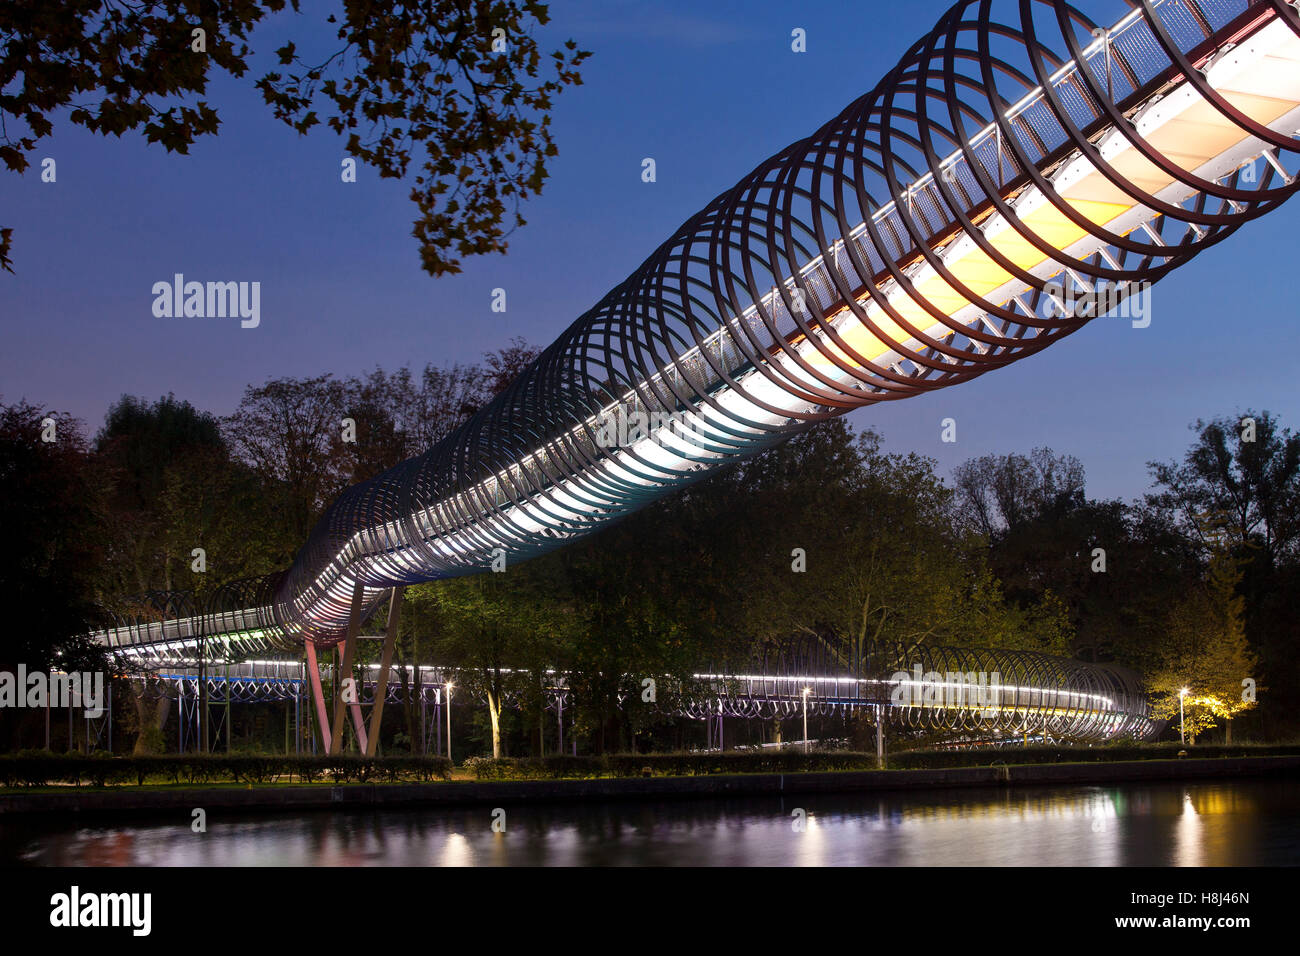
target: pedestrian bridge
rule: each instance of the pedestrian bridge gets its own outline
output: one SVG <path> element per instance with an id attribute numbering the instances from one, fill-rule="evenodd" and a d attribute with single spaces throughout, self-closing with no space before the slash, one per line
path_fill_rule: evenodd
<path id="1" fill-rule="evenodd" d="M 288 571 L 223 588 L 207 607 L 183 609 L 184 595 L 159 599 L 168 613 L 132 615 L 97 638 L 119 653 L 148 656 L 199 636 L 242 651 L 302 648 L 321 712 L 318 652 L 340 644 L 344 670 L 352 668 L 361 621 L 407 584 L 474 573 L 553 550 L 691 482 L 837 414 L 959 383 L 1033 354 L 1095 319 L 1100 306 L 1128 300 L 1295 193 L 1300 107 L 1300 14 L 1284 0 L 1144 0 L 1114 24 L 1097 24 L 1063 0 L 961 0 L 874 88 L 816 131 L 770 158 L 688 220 L 635 271 L 574 323 L 492 403 L 431 450 L 345 492 L 326 512 Z M 1149 732 L 1143 704 L 1124 696 L 1122 720 L 1080 707 L 1079 727 L 1098 737 Z M 1021 684 L 1040 695 L 1090 693 L 1068 684 Z M 1037 715 L 1017 697 L 1006 712 Z M 335 741 L 342 722 L 342 703 L 335 701 Z M 1112 680 L 1099 668 L 1082 683 Z"/>
<path id="2" fill-rule="evenodd" d="M 1037 653 L 946 648 L 873 648 L 865 660 L 852 661 L 814 640 L 795 641 L 756 656 L 750 667 L 697 672 L 684 679 L 658 675 L 654 702 L 636 696 L 622 701 L 623 707 L 648 707 L 665 717 L 684 717 L 706 723 L 708 741 L 722 745 L 725 718 L 767 721 L 860 714 L 876 727 L 902 732 L 926 731 L 954 741 L 1013 742 L 1041 741 L 1090 742 L 1126 737 L 1145 738 L 1155 729 L 1134 676 L 1120 669 Z M 323 707 L 312 713 L 313 685 L 302 658 L 223 658 L 224 644 L 214 640 L 200 667 L 198 641 L 173 647 L 150 662 L 141 692 L 175 700 L 180 711 L 178 747 L 182 750 L 200 738 L 202 708 L 228 704 L 283 702 L 290 706 L 298 740 L 313 739 L 323 726 L 327 749 L 331 731 Z M 332 689 L 343 674 L 352 675 L 359 690 L 355 704 L 349 704 L 352 729 L 363 750 L 379 726 L 374 717 L 381 694 L 385 702 L 417 707 L 428 753 L 439 749 L 450 689 L 458 686 L 458 698 L 484 702 L 460 669 L 437 666 L 362 664 L 344 673 L 336 660 L 319 663 L 319 679 Z M 554 716 L 563 750 L 565 716 L 576 704 L 568 674 L 548 670 L 540 682 L 546 710 Z M 505 706 L 525 705 L 516 692 L 506 692 Z M 517 686 L 538 686 L 531 678 Z M 914 660 L 909 670 L 898 662 Z M 358 640 L 383 641 L 382 635 Z"/>

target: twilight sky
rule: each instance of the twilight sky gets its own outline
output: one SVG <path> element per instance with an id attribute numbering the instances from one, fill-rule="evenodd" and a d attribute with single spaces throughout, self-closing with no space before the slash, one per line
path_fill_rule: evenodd
<path id="1" fill-rule="evenodd" d="M 233 410 L 246 385 L 274 378 L 471 361 L 518 335 L 543 346 L 632 270 L 686 218 L 776 150 L 814 130 L 872 85 L 948 6 L 947 0 L 878 3 L 672 0 L 578 0 L 552 3 L 553 24 L 539 35 L 545 50 L 571 36 L 594 54 L 583 66 L 585 85 L 560 95 L 553 124 L 560 151 L 544 194 L 523 210 L 529 224 L 512 237 L 509 255 L 466 260 L 463 275 L 435 280 L 420 270 L 405 186 L 360 169 L 357 184 L 341 183 L 342 142 L 322 127 L 303 138 L 273 119 L 248 80 L 214 82 L 208 97 L 223 117 L 221 133 L 201 141 L 188 157 L 170 155 L 137 137 L 105 140 L 59 122 L 23 177 L 0 171 L 0 225 L 14 227 L 16 277 L 0 272 L 0 399 L 24 399 L 73 413 L 95 432 L 109 403 L 125 392 L 155 398 L 168 392 L 221 415 Z M 887 449 L 933 455 L 944 473 L 968 457 L 1048 446 L 1083 460 L 1092 497 L 1134 497 L 1148 489 L 1147 460 L 1181 457 L 1193 419 L 1267 407 L 1293 428 L 1300 420 L 1291 332 L 1297 315 L 1295 253 L 1300 203 L 1248 226 L 1154 288 L 1150 328 L 1134 329 L 1125 319 L 1101 319 L 1036 356 L 962 386 L 852 413 L 851 423 L 881 432 Z M 244 330 L 237 319 L 155 318 L 151 286 L 180 272 L 189 279 L 261 281 L 261 324 Z M 324 4 L 308 3 L 308 15 L 277 17 L 254 34 L 256 77 L 285 38 L 323 33 Z M 1111 21 L 1126 9 L 1120 0 L 1082 0 L 1093 19 Z M 940 420 L 957 419 L 958 443 L 940 443 Z M 57 183 L 40 182 L 40 158 L 57 160 Z M 508 313 L 489 310 L 494 287 L 508 289 Z M 640 181 L 642 157 L 656 158 L 657 183 Z M 808 53 L 790 52 L 793 28 L 807 30 Z"/>

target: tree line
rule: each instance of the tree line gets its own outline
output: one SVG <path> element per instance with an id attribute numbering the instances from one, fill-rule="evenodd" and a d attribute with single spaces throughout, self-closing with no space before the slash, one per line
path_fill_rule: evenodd
<path id="1" fill-rule="evenodd" d="M 398 640 L 399 660 L 455 668 L 466 691 L 482 702 L 472 734 L 486 753 L 538 753 L 552 748 L 542 675 L 548 668 L 567 672 L 576 703 L 566 726 L 595 752 L 680 746 L 682 730 L 649 708 L 619 706 L 652 679 L 663 704 L 699 669 L 743 666 L 766 649 L 801 640 L 849 666 L 872 647 L 960 646 L 1030 649 L 1129 667 L 1142 674 L 1158 716 L 1177 718 L 1180 690 L 1192 733 L 1229 733 L 1234 718 L 1256 737 L 1292 734 L 1297 724 L 1295 624 L 1289 607 L 1300 585 L 1300 440 L 1265 411 L 1195 422 L 1192 442 L 1181 461 L 1150 463 L 1152 490 L 1136 501 L 1090 499 L 1081 462 L 1048 449 L 971 459 L 944 481 L 928 457 L 886 451 L 878 435 L 833 420 L 703 481 L 562 550 L 492 573 L 409 587 Z M 342 490 L 434 445 L 500 392 L 538 352 L 520 339 L 476 364 L 278 380 L 248 387 L 233 414 L 219 418 L 171 395 L 154 400 L 122 396 L 93 437 L 68 416 L 25 402 L 0 406 L 0 507 L 8 545 L 0 557 L 0 583 L 13 601 L 0 667 L 71 666 L 96 655 L 83 636 L 122 598 L 155 590 L 189 589 L 201 595 L 230 580 L 285 569 L 321 513 Z M 406 687 L 407 706 L 391 708 L 386 729 L 390 748 L 419 748 L 415 688 Z"/>

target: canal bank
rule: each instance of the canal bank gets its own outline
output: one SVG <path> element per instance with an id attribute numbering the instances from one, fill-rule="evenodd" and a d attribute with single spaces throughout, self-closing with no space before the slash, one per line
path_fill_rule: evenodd
<path id="1" fill-rule="evenodd" d="M 1295 777 L 1300 774 L 1300 755 L 1013 765 L 935 769 L 849 771 L 546 780 L 331 785 L 279 784 L 239 787 L 180 786 L 164 788 L 121 787 L 32 793 L 0 792 L 0 819 L 25 815 L 148 812 L 195 808 L 266 812 L 344 809 L 600 802 L 608 801 L 867 793 L 966 788 L 1104 785 L 1139 782 L 1163 782 L 1232 777 Z"/>

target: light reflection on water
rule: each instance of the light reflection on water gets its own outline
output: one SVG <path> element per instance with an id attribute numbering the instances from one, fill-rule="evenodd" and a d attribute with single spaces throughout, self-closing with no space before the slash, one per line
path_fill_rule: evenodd
<path id="1" fill-rule="evenodd" d="M 215 809 L 208 813 L 208 833 L 192 833 L 188 809 L 167 820 L 160 815 L 109 821 L 104 817 L 82 826 L 30 820 L 0 822 L 0 862 L 86 866 L 389 865 L 478 866 L 525 865 L 939 865 L 1092 866 L 1159 865 L 1208 866 L 1300 864 L 1300 782 L 1290 779 L 1020 790 L 967 790 L 866 794 L 821 794 L 802 797 L 548 805 L 506 804 L 506 833 L 492 832 L 492 807 L 306 813 L 299 816 L 243 815 L 226 819 Z M 806 811 L 801 830 L 796 828 L 797 810 Z"/>

